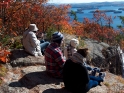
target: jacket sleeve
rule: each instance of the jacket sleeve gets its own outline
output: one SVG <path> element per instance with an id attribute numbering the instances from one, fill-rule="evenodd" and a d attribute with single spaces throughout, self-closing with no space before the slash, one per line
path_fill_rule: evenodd
<path id="1" fill-rule="evenodd" d="M 29 39 L 31 40 L 29 40 L 31 44 L 33 47 L 37 47 L 40 43 L 40 42 L 37 38 L 35 34 L 36 33 L 30 32 L 29 36 L 31 37 Z"/>

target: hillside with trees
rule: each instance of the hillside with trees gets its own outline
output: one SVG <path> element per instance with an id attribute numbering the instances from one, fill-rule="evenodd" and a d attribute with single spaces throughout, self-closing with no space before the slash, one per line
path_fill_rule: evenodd
<path id="1" fill-rule="evenodd" d="M 10 62 L 11 58 L 10 60 L 9 55 L 13 55 L 10 52 L 11 49 L 22 49 L 23 47 L 22 43 L 21 42 L 23 32 L 28 28 L 29 24 L 34 23 L 38 26 L 40 32 L 48 33 L 47 34 L 47 38 L 50 42 L 51 38 L 51 36 L 53 32 L 57 31 L 61 32 L 65 34 L 74 35 L 78 37 L 81 41 L 84 37 L 85 39 L 89 38 L 95 40 L 97 40 L 99 42 L 104 42 L 110 45 L 111 46 L 119 45 L 123 51 L 124 47 L 124 17 L 122 16 L 120 16 L 120 21 L 122 21 L 122 26 L 119 26 L 119 30 L 116 30 L 111 27 L 111 22 L 112 24 L 113 20 L 111 17 L 112 16 L 107 16 L 105 13 L 98 10 L 96 10 L 93 14 L 93 19 L 95 20 L 91 20 L 85 17 L 83 22 L 78 22 L 75 17 L 75 19 L 71 21 L 69 16 L 68 13 L 69 9 L 73 6 L 64 4 L 56 6 L 48 4 L 48 0 L 0 0 L 0 60 L 1 64 L 6 64 Z M 4 75 L 5 74 L 0 75 L 0 77 L 3 77 Z M 72 13 L 72 15 L 74 15 L 76 17 L 75 13 Z M 2 65 L 0 67 L 2 70 Z M 6 73 L 6 70 L 3 71 Z"/>

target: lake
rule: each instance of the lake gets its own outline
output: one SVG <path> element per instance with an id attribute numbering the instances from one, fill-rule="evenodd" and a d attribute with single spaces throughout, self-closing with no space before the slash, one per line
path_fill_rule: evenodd
<path id="1" fill-rule="evenodd" d="M 122 10 L 118 10 L 121 11 L 123 12 L 121 13 L 107 12 L 106 11 L 106 15 L 111 16 L 113 17 L 111 18 L 113 18 L 116 16 L 115 20 L 114 18 L 113 20 L 113 23 L 110 25 L 115 29 L 117 29 L 117 25 L 122 25 L 121 22 L 121 21 L 118 16 L 124 16 L 124 11 Z M 83 17 L 84 19 L 85 17 L 91 19 L 93 18 L 93 13 L 90 13 L 90 11 L 94 11 L 97 9 L 91 9 L 87 10 L 83 10 L 81 11 L 85 13 L 77 13 L 77 17 L 79 22 L 82 22 L 83 21 Z M 124 7 L 120 6 L 122 7 L 116 6 L 105 6 L 103 7 L 99 7 L 98 11 L 99 10 L 117 10 L 120 8 L 124 8 Z M 72 8 L 69 10 L 78 11 L 76 10 L 80 8 Z M 69 16 L 72 18 L 73 20 L 73 16 Z"/>

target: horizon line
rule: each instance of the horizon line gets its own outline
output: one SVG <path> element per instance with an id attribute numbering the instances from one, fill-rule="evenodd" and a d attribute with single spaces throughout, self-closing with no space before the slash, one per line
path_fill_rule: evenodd
<path id="1" fill-rule="evenodd" d="M 82 3 L 96 3 L 109 2 L 124 2 L 124 1 L 103 1 L 101 2 L 79 2 Z M 59 3 L 55 2 L 57 3 L 49 3 L 51 4 L 76 4 L 74 3 L 79 4 L 75 2 L 67 3 Z M 46 2 L 48 3 L 50 2 Z"/>

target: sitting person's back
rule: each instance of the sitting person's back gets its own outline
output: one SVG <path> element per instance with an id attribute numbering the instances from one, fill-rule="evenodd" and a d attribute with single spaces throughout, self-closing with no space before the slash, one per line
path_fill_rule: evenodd
<path id="1" fill-rule="evenodd" d="M 66 59 L 66 60 L 70 58 L 73 54 L 77 52 L 77 49 L 76 49 L 79 44 L 79 43 L 78 39 L 73 39 L 75 38 L 71 39 L 69 45 L 68 43 L 67 47 L 64 48 L 64 55 Z"/>
<path id="2" fill-rule="evenodd" d="M 36 34 L 36 33 L 38 29 L 35 24 L 30 24 L 29 27 L 29 29 L 23 33 L 23 45 L 25 49 L 25 51 L 32 55 L 37 56 L 42 56 L 40 45 L 40 41 L 37 39 Z"/>
<path id="3" fill-rule="evenodd" d="M 85 93 L 86 91 L 86 87 L 89 81 L 89 78 L 87 70 L 83 65 L 79 63 L 75 63 L 71 61 L 73 60 L 70 59 L 66 61 L 64 66 L 63 73 L 63 80 L 66 88 L 71 91 L 75 93 Z"/>
<path id="4" fill-rule="evenodd" d="M 78 49 L 76 53 L 73 54 L 70 58 L 71 59 L 66 60 L 63 70 L 63 79 L 65 87 L 66 88 L 72 92 L 75 93 L 85 93 L 91 89 L 92 88 L 98 86 L 96 85 L 100 85 L 100 83 L 104 81 L 102 77 L 100 76 L 95 76 L 89 75 L 87 69 L 83 64 L 84 58 L 86 58 L 88 53 L 88 49 L 86 48 L 84 49 Z"/>
<path id="5" fill-rule="evenodd" d="M 45 56 L 46 70 L 49 75 L 53 77 L 60 78 L 62 78 L 63 67 L 65 62 L 62 52 L 60 48 L 60 46 L 63 40 L 63 34 L 59 32 L 54 32 L 52 35 L 52 43 L 46 48 L 45 52 Z"/>

